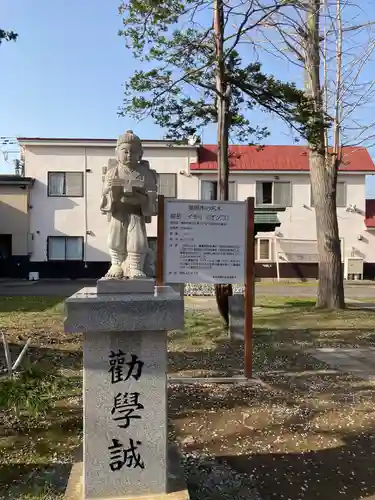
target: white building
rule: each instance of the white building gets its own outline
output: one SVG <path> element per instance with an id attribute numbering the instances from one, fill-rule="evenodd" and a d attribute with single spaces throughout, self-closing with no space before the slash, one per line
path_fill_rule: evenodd
<path id="1" fill-rule="evenodd" d="M 31 242 L 29 271 L 38 271 L 41 277 L 68 277 L 100 276 L 107 270 L 109 258 L 106 244 L 108 220 L 99 211 L 103 172 L 109 158 L 114 158 L 115 140 L 19 138 L 24 164 L 24 175 L 35 180 L 30 195 L 30 236 Z M 275 277 L 277 267 L 281 277 L 317 277 L 317 265 L 315 216 L 311 197 L 306 148 L 299 146 L 267 146 L 262 150 L 247 146 L 232 146 L 231 151 L 230 199 L 241 200 L 254 196 L 257 208 L 255 222 L 258 233 L 256 247 L 256 274 L 260 277 Z M 375 167 L 367 151 L 362 148 L 347 148 L 343 154 L 343 164 L 338 175 L 338 216 L 343 255 L 361 257 L 365 262 L 365 277 L 375 277 L 375 233 L 372 228 L 372 212 L 366 220 L 365 180 L 367 175 L 375 173 Z M 178 145 L 170 141 L 145 140 L 144 144 L 144 157 L 160 175 L 160 192 L 166 196 L 188 199 L 214 199 L 216 195 L 216 155 L 214 146 L 202 146 Z M 149 244 L 154 246 L 156 238 L 156 217 L 148 227 Z"/>

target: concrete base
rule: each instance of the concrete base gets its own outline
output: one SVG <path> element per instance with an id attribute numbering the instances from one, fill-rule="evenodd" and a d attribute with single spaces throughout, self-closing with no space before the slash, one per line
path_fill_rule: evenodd
<path id="1" fill-rule="evenodd" d="M 154 293 L 155 280 L 151 278 L 122 279 L 108 278 L 102 278 L 97 281 L 97 294 L 130 294 L 128 293 L 136 294 L 143 294 L 145 293 L 150 294 Z"/>
<path id="2" fill-rule="evenodd" d="M 152 286 L 152 294 L 142 293 L 99 293 L 96 287 L 83 288 L 65 301 L 66 318 L 64 324 L 65 331 L 71 333 L 94 332 L 135 331 L 146 331 L 184 329 L 184 303 L 179 294 L 169 287 L 156 287 Z M 127 280 L 131 282 L 136 280 Z"/>
<path id="3" fill-rule="evenodd" d="M 162 494 L 131 497 L 104 498 L 96 500 L 190 500 L 190 496 L 185 481 L 183 471 L 181 466 L 178 448 L 174 445 L 170 444 L 168 448 L 168 492 Z M 83 449 L 82 445 L 77 451 L 75 458 L 75 464 L 73 465 L 64 497 L 65 500 L 90 500 L 84 499 L 83 474 Z"/>

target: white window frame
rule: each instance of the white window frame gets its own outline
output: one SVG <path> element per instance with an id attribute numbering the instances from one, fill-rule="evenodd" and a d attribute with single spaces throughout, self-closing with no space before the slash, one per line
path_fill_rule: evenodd
<path id="1" fill-rule="evenodd" d="M 76 198 L 80 198 L 84 196 L 84 177 L 83 172 L 77 171 L 49 171 L 47 174 L 47 191 L 48 197 L 61 197 Z M 70 174 L 80 174 L 81 180 L 81 190 L 79 195 L 66 194 L 66 190 L 67 176 Z M 63 175 L 64 177 L 64 186 L 62 194 L 57 194 L 51 193 L 50 187 L 51 185 L 51 178 L 54 174 Z"/>
<path id="2" fill-rule="evenodd" d="M 82 236 L 48 236 L 47 239 L 47 260 L 53 262 L 82 262 L 84 258 L 84 237 Z M 69 240 L 70 239 L 76 239 L 80 240 L 81 244 L 81 254 L 80 258 L 76 259 L 66 258 L 66 248 L 67 240 Z M 50 256 L 51 240 L 53 239 L 57 240 L 65 241 L 65 258 L 63 259 L 58 259 L 51 257 Z"/>
<path id="3" fill-rule="evenodd" d="M 261 237 L 255 239 L 256 243 L 256 246 L 255 251 L 256 259 L 254 259 L 258 262 L 272 262 L 273 241 L 273 238 Z M 262 241 L 260 240 L 265 240 L 269 242 L 268 253 L 268 258 L 264 259 L 260 259 L 260 246 L 259 241 Z"/>
<path id="4" fill-rule="evenodd" d="M 342 205 L 337 205 L 337 191 L 336 194 L 336 208 L 346 208 L 347 204 L 347 182 L 345 181 L 339 180 L 338 179 L 337 184 L 344 184 L 344 191 L 345 197 L 344 204 Z M 313 203 L 313 199 L 312 186 L 310 182 L 310 206 L 311 208 L 315 208 Z"/>
<path id="5" fill-rule="evenodd" d="M 203 195 L 203 189 L 204 183 L 208 183 L 206 182 L 212 183 L 216 183 L 217 185 L 217 190 L 218 188 L 218 180 L 204 179 L 200 181 L 200 199 L 203 200 L 204 200 Z M 229 184 L 233 186 L 234 186 L 234 195 L 235 193 L 234 199 L 228 201 L 238 201 L 237 190 L 237 185 L 236 181 L 229 181 Z M 228 195 L 230 191 L 230 189 L 229 188 L 228 191 Z"/>
<path id="6" fill-rule="evenodd" d="M 274 181 L 270 180 L 272 181 L 256 181 L 256 187 L 257 185 L 258 184 L 271 183 L 272 187 L 271 194 L 272 199 L 271 203 L 258 203 L 256 199 L 256 206 L 273 206 L 274 194 Z"/>
<path id="7" fill-rule="evenodd" d="M 178 183 L 177 174 L 173 173 L 165 172 L 161 172 L 163 173 L 158 173 L 158 194 L 165 196 L 167 198 L 172 199 L 176 199 L 177 197 L 177 193 L 178 189 L 177 184 Z M 162 193 L 160 189 L 161 185 L 161 180 L 163 175 L 165 175 L 169 176 L 174 179 L 174 195 L 172 196 L 167 196 Z"/>
<path id="8" fill-rule="evenodd" d="M 281 206 L 274 203 L 274 194 L 275 184 L 278 183 L 289 183 L 290 187 L 290 204 L 286 205 L 286 207 L 291 207 L 293 203 L 293 198 L 292 200 L 293 195 L 292 190 L 293 189 L 292 182 L 288 180 L 284 181 L 280 179 L 281 180 L 258 180 L 256 181 L 255 190 L 255 206 L 258 207 L 276 207 Z M 272 199 L 271 203 L 258 203 L 257 200 L 257 184 L 263 184 L 266 183 L 271 183 L 272 185 L 272 190 L 271 195 Z"/>
<path id="9" fill-rule="evenodd" d="M 285 253 L 289 253 L 281 250 L 279 246 L 280 240 L 283 240 L 297 242 L 307 242 L 305 241 L 316 243 L 317 246 L 317 240 L 313 240 L 293 238 L 286 238 L 282 237 L 284 238 L 277 238 L 276 241 L 277 249 L 276 251 L 278 255 Z M 341 237 L 340 238 L 340 244 L 341 256 L 342 264 L 344 261 L 346 256 L 345 253 L 345 239 Z M 301 260 L 294 260 L 294 259 L 291 261 L 287 261 L 289 262 L 298 263 L 302 263 L 307 261 Z M 309 262 L 315 262 L 319 261 L 318 251 L 317 249 L 316 251 L 317 261 L 313 260 Z M 302 250 L 301 252 L 298 252 L 298 254 L 303 254 Z M 297 252 L 293 253 L 297 255 Z M 276 259 L 277 255 L 275 255 Z"/>

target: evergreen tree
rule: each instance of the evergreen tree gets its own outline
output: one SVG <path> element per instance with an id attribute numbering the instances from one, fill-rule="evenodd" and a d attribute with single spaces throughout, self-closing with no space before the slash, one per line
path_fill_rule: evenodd
<path id="1" fill-rule="evenodd" d="M 136 70 L 126 83 L 123 105 L 119 114 L 126 116 L 132 116 L 138 119 L 149 116 L 166 131 L 166 138 L 185 140 L 188 135 L 197 134 L 210 123 L 217 123 L 217 91 L 215 83 L 215 45 L 212 18 L 212 2 L 207 0 L 189 0 L 185 2 L 177 0 L 132 0 L 121 5 L 119 10 L 123 18 L 123 29 L 118 33 L 125 38 L 126 46 L 145 69 Z M 248 9 L 224 6 L 224 35 L 225 83 L 230 93 L 230 107 L 229 130 L 232 138 L 240 142 L 254 143 L 260 141 L 270 133 L 266 128 L 258 126 L 249 119 L 250 112 L 257 107 L 277 115 L 312 143 L 321 122 L 321 116 L 315 112 L 310 99 L 292 83 L 285 83 L 272 76 L 263 74 L 260 62 L 244 61 L 242 42 L 252 29 L 260 24 L 264 18 L 278 8 L 274 1 L 270 0 L 268 6 L 263 5 L 261 10 L 253 1 Z M 234 18 L 239 25 L 237 29 L 228 28 Z M 330 122 L 324 116 L 324 127 Z"/>

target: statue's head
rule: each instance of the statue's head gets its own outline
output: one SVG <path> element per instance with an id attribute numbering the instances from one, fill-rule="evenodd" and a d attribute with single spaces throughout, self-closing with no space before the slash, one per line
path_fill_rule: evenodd
<path id="1" fill-rule="evenodd" d="M 140 138 L 136 135 L 131 130 L 127 130 L 126 132 L 119 137 L 117 141 L 116 152 L 116 157 L 119 163 L 125 165 L 129 167 L 135 166 L 141 160 L 143 152 Z"/>

